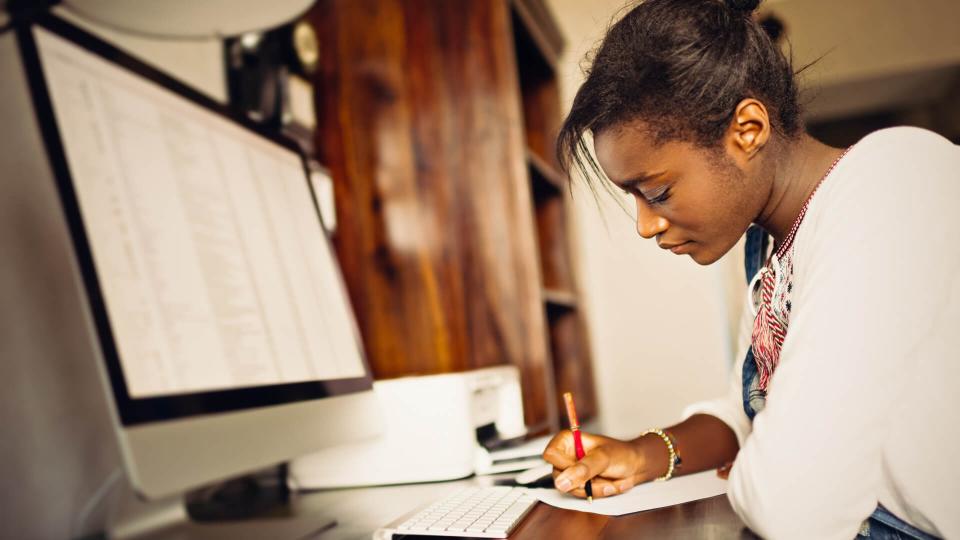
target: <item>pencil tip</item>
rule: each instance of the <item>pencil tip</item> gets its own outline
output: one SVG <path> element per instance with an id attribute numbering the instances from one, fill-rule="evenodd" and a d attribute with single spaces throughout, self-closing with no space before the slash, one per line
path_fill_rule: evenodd
<path id="1" fill-rule="evenodd" d="M 593 499 L 592 496 L 590 497 L 588 497 L 588 502 L 591 503 L 592 503 Z"/>

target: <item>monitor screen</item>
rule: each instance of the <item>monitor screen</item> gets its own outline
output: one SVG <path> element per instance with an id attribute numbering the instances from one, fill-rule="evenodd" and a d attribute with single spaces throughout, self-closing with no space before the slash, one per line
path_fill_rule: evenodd
<path id="1" fill-rule="evenodd" d="M 98 54 L 38 25 L 33 34 L 54 130 L 64 163 L 58 176 L 68 218 L 78 222 L 73 232 L 124 424 L 285 402 L 370 387 L 370 379 L 337 263 L 325 233 L 300 155 L 292 145 L 260 133 L 189 92 L 158 73 L 132 70 L 106 59 L 107 49 Z"/>

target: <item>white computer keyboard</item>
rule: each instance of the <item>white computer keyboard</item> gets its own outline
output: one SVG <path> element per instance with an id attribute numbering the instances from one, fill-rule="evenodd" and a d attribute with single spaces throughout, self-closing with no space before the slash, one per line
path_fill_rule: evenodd
<path id="1" fill-rule="evenodd" d="M 489 538 L 506 538 L 538 501 L 528 493 L 525 488 L 500 486 L 468 488 L 436 501 L 404 516 L 376 532 L 373 538 L 386 539 L 398 535 L 418 535 Z"/>

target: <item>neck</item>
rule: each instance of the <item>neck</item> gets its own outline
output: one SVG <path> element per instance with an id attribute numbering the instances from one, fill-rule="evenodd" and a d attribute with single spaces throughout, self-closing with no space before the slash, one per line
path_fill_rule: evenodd
<path id="1" fill-rule="evenodd" d="M 773 180 L 769 197 L 756 222 L 773 236 L 777 246 L 782 244 L 804 205 L 834 161 L 841 155 L 842 150 L 828 146 L 805 134 L 795 140 L 785 143 L 781 158 L 777 159 L 772 172 Z"/>

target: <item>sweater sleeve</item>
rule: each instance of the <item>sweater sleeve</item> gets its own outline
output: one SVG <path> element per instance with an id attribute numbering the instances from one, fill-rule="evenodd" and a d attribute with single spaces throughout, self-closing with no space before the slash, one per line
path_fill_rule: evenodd
<path id="1" fill-rule="evenodd" d="M 734 509 L 753 531 L 767 538 L 851 539 L 876 507 L 882 472 L 882 450 L 892 417 L 911 370 L 911 349 L 930 332 L 930 320 L 941 309 L 944 296 L 938 287 L 957 274 L 955 248 L 960 242 L 956 226 L 944 223 L 938 227 L 930 224 L 929 216 L 949 216 L 960 199 L 957 150 L 946 142 L 921 141 L 924 152 L 914 153 L 911 160 L 889 158 L 903 155 L 903 141 L 882 135 L 861 152 L 849 154 L 828 180 L 831 188 L 814 200 L 796 245 L 793 302 L 794 309 L 776 373 L 771 381 L 765 408 L 754 418 L 752 434 L 741 448 L 731 474 L 727 493 Z"/>

